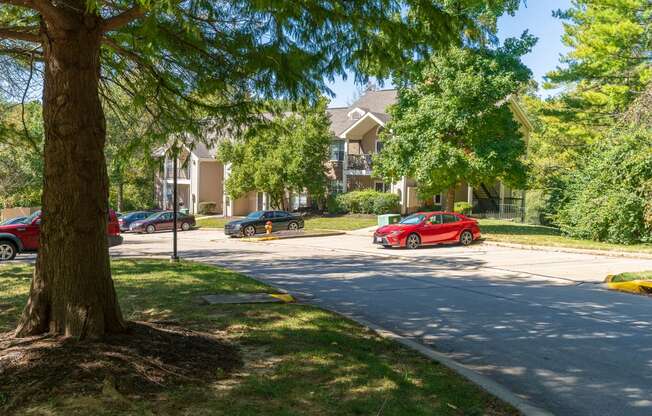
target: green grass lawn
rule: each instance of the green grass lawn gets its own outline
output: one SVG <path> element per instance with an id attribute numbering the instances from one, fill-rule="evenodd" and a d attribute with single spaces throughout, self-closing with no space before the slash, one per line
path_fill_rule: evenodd
<path id="1" fill-rule="evenodd" d="M 616 275 L 612 278 L 611 282 L 624 282 L 638 280 L 652 280 L 652 271 L 644 271 L 642 272 L 627 272 Z"/>
<path id="2" fill-rule="evenodd" d="M 502 220 L 479 219 L 482 235 L 489 241 L 494 241 L 523 244 L 574 248 L 623 251 L 652 253 L 652 244 L 644 244 L 624 245 L 576 239 L 564 236 L 555 228 L 536 225 L 525 224 Z"/>
<path id="3" fill-rule="evenodd" d="M 235 218 L 213 217 L 208 217 L 200 218 L 202 217 L 196 219 L 196 226 L 204 228 L 214 228 L 223 229 L 225 224 Z"/>
<path id="4" fill-rule="evenodd" d="M 249 292 L 272 291 L 269 287 L 236 273 L 205 265 L 183 262 L 179 264 L 152 260 L 121 260 L 113 262 L 114 278 L 123 313 L 130 320 L 173 320 L 190 329 L 211 333 L 237 346 L 241 351 L 244 367 L 232 374 L 216 374 L 214 379 L 201 384 L 176 385 L 161 393 L 129 397 L 118 406 L 91 388 L 82 389 L 73 397 L 63 397 L 53 388 L 49 400 L 39 403 L 30 402 L 20 413 L 58 415 L 78 414 L 111 415 L 123 414 L 276 416 L 311 415 L 513 415 L 517 412 L 445 368 L 399 345 L 379 337 L 349 320 L 316 308 L 299 304 L 206 305 L 197 302 L 197 296 L 210 293 Z M 15 325 L 28 293 L 32 267 L 23 265 L 0 266 L 0 332 L 11 330 Z M 11 387 L 0 384 L 0 397 L 11 395 Z"/>
<path id="5" fill-rule="evenodd" d="M 369 227 L 377 224 L 377 217 L 372 215 L 343 215 L 330 217 L 316 216 L 305 218 L 305 230 L 324 230 L 347 231 Z M 217 228 L 222 229 L 227 222 L 233 220 L 232 218 L 207 217 L 207 218 L 197 218 L 197 226 L 204 228 Z"/>
<path id="6" fill-rule="evenodd" d="M 377 217 L 374 215 L 362 215 L 348 214 L 350 215 L 345 215 L 329 217 L 317 216 L 306 219 L 305 224 L 305 229 L 320 229 L 344 231 L 348 231 L 365 228 L 377 225 Z"/>

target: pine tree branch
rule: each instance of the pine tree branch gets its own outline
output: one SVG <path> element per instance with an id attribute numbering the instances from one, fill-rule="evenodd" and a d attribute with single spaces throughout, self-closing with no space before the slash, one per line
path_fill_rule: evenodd
<path id="1" fill-rule="evenodd" d="M 106 32 L 119 29 L 133 21 L 142 17 L 145 15 L 145 9 L 140 6 L 136 6 L 112 17 L 106 19 L 103 24 L 103 32 Z"/>
<path id="2" fill-rule="evenodd" d="M 36 43 L 40 43 L 40 39 L 37 33 L 29 31 L 25 31 L 26 28 L 0 28 L 0 39 L 8 39 L 17 40 Z"/>
<path id="3" fill-rule="evenodd" d="M 31 0 L 0 0 L 0 4 L 8 4 L 14 6 L 23 7 L 32 9 L 36 10 Z"/>
<path id="4" fill-rule="evenodd" d="M 62 29 L 70 29 L 76 26 L 75 19 L 63 9 L 55 6 L 50 0 L 8 0 L 11 1 L 22 1 L 31 4 L 30 7 L 38 11 L 45 20 L 52 23 Z"/>

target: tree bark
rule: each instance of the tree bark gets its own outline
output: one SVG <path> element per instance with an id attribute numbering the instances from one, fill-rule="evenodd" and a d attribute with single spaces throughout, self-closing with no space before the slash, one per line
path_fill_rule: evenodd
<path id="1" fill-rule="evenodd" d="M 43 189 L 40 246 L 28 302 L 16 331 L 18 337 L 49 333 L 80 338 L 98 338 L 107 333 L 122 332 L 125 328 L 111 276 L 107 237 L 108 201 L 108 178 L 104 154 L 105 136 L 105 119 L 98 92 L 100 68 L 101 19 L 95 16 L 79 14 L 73 20 L 77 26 L 62 29 L 47 21 L 42 24 L 41 33 L 45 66 L 43 96 L 43 112 L 45 133 L 44 185 Z"/>
<path id="2" fill-rule="evenodd" d="M 446 199 L 446 211 L 452 212 L 454 211 L 455 197 L 455 186 L 453 186 L 448 189 Z"/>

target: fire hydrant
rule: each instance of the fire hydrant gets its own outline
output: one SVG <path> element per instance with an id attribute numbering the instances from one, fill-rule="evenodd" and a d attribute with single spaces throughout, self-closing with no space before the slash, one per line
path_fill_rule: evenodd
<path id="1" fill-rule="evenodd" d="M 272 232 L 272 223 L 271 221 L 267 221 L 265 224 L 265 226 L 266 234 L 270 235 Z"/>

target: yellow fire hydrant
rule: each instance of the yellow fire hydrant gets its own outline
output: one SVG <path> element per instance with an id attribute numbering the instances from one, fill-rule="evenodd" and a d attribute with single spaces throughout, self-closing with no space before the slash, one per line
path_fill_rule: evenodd
<path id="1" fill-rule="evenodd" d="M 269 235 L 273 234 L 272 233 L 272 223 L 271 221 L 267 221 L 265 225 L 266 234 Z"/>

